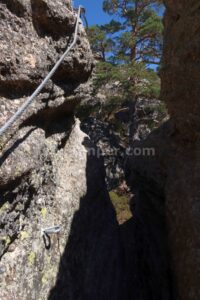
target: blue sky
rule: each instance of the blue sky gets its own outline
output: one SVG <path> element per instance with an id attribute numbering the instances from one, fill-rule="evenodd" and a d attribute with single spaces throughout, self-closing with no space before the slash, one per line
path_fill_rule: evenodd
<path id="1" fill-rule="evenodd" d="M 74 6 L 77 7 L 80 5 L 82 5 L 85 7 L 86 11 L 86 16 L 88 21 L 88 25 L 103 24 L 108 23 L 111 19 L 111 17 L 103 12 L 102 7 L 103 0 L 74 0 Z M 164 9 L 161 9 L 160 14 L 160 15 L 164 15 L 163 14 Z"/>
<path id="2" fill-rule="evenodd" d="M 103 0 L 74 0 L 74 6 L 77 7 L 80 5 L 82 5 L 85 7 L 86 11 L 86 16 L 88 21 L 88 25 L 100 24 L 104 24 L 109 22 L 111 19 L 108 15 L 103 12 L 102 8 L 102 4 Z"/>
<path id="3" fill-rule="evenodd" d="M 88 22 L 88 26 L 99 24 L 99 25 L 109 23 L 109 21 L 113 18 L 107 14 L 103 12 L 102 6 L 103 0 L 74 0 L 73 3 L 76 8 L 80 5 L 84 6 L 86 10 L 86 17 Z M 149 65 L 150 68 L 155 69 L 158 67 L 155 65 Z M 161 9 L 159 13 L 162 17 L 164 10 L 164 9 Z"/>

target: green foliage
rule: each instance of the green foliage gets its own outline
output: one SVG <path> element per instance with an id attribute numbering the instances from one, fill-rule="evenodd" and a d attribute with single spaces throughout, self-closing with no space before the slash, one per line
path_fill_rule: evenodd
<path id="1" fill-rule="evenodd" d="M 130 60 L 136 60 L 145 62 L 156 63 L 158 62 L 161 54 L 162 46 L 162 34 L 163 28 L 162 19 L 158 13 L 158 9 L 161 5 L 161 1 L 149 0 L 103 0 L 103 10 L 118 20 L 116 22 L 114 19 L 108 24 L 101 28 L 106 29 L 105 34 L 115 34 L 112 38 L 114 42 L 113 47 L 114 58 L 120 62 L 126 62 Z"/>
<path id="2" fill-rule="evenodd" d="M 114 131 L 118 133 L 121 137 L 124 137 L 126 135 L 127 131 L 127 129 L 121 121 L 116 118 L 112 118 L 110 123 L 112 124 Z"/>
<path id="3" fill-rule="evenodd" d="M 119 31 L 124 29 L 124 27 L 120 22 L 113 20 L 111 20 L 110 23 L 106 24 L 101 26 L 101 28 L 105 33 L 109 34 L 113 34 Z"/>
<path id="4" fill-rule="evenodd" d="M 155 63 L 159 65 L 162 48 L 162 35 L 163 27 L 162 20 L 159 14 L 162 1 L 154 0 L 103 0 L 103 7 L 104 11 L 113 17 L 109 24 L 105 24 L 101 26 L 93 26 L 89 28 L 88 33 L 90 41 L 93 51 L 99 53 L 102 59 L 96 66 L 96 77 L 94 81 L 94 93 L 96 94 L 103 89 L 106 84 L 109 91 L 106 96 L 106 102 L 101 108 L 101 114 L 111 121 L 115 111 L 121 107 L 124 102 L 129 101 L 135 101 L 138 97 L 153 98 L 158 98 L 160 94 L 160 79 L 156 71 L 149 69 L 149 64 Z M 123 127 L 115 121 L 115 129 L 123 135 Z"/>
<path id="5" fill-rule="evenodd" d="M 159 98 L 160 94 L 160 79 L 157 73 L 150 69 L 144 69 L 143 77 L 145 78 L 143 82 L 140 87 L 140 94 L 148 98 Z"/>
<path id="6" fill-rule="evenodd" d="M 157 12 L 157 8 L 160 6 L 159 1 L 149 0 L 139 0 L 135 1 L 127 0 L 120 1 L 108 0 L 103 1 L 103 7 L 106 12 L 113 16 L 113 19 L 107 24 L 100 26 L 93 26 L 88 29 L 88 34 L 93 50 L 101 54 L 102 57 L 105 61 L 106 59 L 115 63 L 126 63 L 132 60 L 138 61 L 142 61 L 146 63 L 159 63 L 162 49 L 162 34 L 163 28 L 162 19 Z"/>
<path id="7" fill-rule="evenodd" d="M 106 57 L 106 53 L 110 51 L 112 49 L 113 43 L 112 39 L 108 38 L 106 35 L 105 29 L 104 31 L 101 26 L 95 25 L 97 26 L 92 26 L 87 29 L 87 32 L 91 46 L 93 52 L 100 54 L 102 59 L 105 61 Z"/>
<path id="8" fill-rule="evenodd" d="M 99 62 L 96 66 L 96 79 L 94 83 L 96 88 L 98 89 L 99 88 L 103 85 L 107 83 L 110 79 L 112 79 L 115 73 L 117 73 L 117 66 L 114 65 L 108 62 Z"/>
<path id="9" fill-rule="evenodd" d="M 158 105 L 157 105 L 156 109 L 158 112 L 159 113 L 164 115 L 165 117 L 167 114 L 167 110 L 166 106 L 164 102 L 162 102 Z"/>
<path id="10" fill-rule="evenodd" d="M 135 95 L 139 96 L 143 96 L 151 98 L 158 98 L 160 93 L 160 79 L 156 73 L 152 69 L 147 69 L 144 63 L 140 62 L 141 63 L 133 62 L 128 64 L 116 65 L 106 62 L 99 62 L 97 65 L 97 77 L 94 83 L 97 90 L 102 86 L 109 82 L 113 82 L 115 81 L 119 82 L 119 88 L 120 94 L 115 98 L 116 102 L 115 104 L 117 105 L 117 103 L 132 99 Z"/>
<path id="11" fill-rule="evenodd" d="M 160 80 L 156 72 L 148 69 L 148 64 L 159 64 L 162 47 L 162 33 L 163 29 L 162 20 L 158 12 L 162 1 L 152 0 L 103 0 L 103 10 L 114 17 L 110 23 L 100 26 L 93 26 L 89 28 L 88 33 L 93 51 L 100 53 L 103 61 L 97 65 L 97 78 L 95 82 L 96 91 L 108 82 L 119 81 L 119 88 L 120 96 L 120 101 L 134 99 L 138 96 L 153 97 L 158 97 L 160 92 Z"/>

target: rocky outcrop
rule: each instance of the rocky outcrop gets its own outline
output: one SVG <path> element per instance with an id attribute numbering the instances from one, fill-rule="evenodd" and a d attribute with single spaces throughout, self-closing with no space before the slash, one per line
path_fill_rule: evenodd
<path id="1" fill-rule="evenodd" d="M 199 119 L 198 115 L 199 99 L 199 72 L 198 67 L 199 57 L 198 53 L 199 27 L 200 14 L 198 1 L 165 1 L 166 7 L 165 19 L 164 46 L 162 77 L 162 96 L 167 105 L 171 119 L 149 135 L 145 141 L 134 143 L 133 147 L 139 147 L 143 153 L 142 149 L 154 149 L 154 155 L 143 155 L 130 157 L 127 166 L 127 177 L 131 186 L 138 196 L 134 210 L 137 224 L 142 222 L 142 226 L 135 231 L 139 234 L 143 229 L 148 230 L 148 241 L 143 240 L 143 247 L 151 250 L 145 267 L 143 264 L 143 270 L 150 270 L 151 278 L 154 273 L 152 255 L 156 255 L 156 265 L 162 279 L 157 290 L 161 294 L 157 298 L 154 295 L 153 299 L 165 299 L 197 300 L 200 296 L 199 284 L 200 280 L 199 273 L 199 188 L 200 174 L 199 157 Z M 168 282 L 168 297 L 166 291 L 166 282 Z M 139 260 L 143 258 L 139 255 Z M 165 267 L 169 264 L 170 268 Z M 146 297 L 141 299 L 150 299 Z"/>
<path id="2" fill-rule="evenodd" d="M 171 161 L 173 166 L 173 170 L 168 168 L 167 173 L 167 178 L 165 191 L 166 195 L 167 218 L 169 226 L 169 240 L 172 256 L 172 262 L 175 274 L 180 299 L 199 299 L 200 295 L 199 286 L 200 279 L 199 256 L 199 228 L 199 184 L 200 180 L 199 173 L 200 169 L 199 160 L 199 147 L 200 119 L 198 113 L 200 103 L 199 98 L 200 91 L 199 84 L 199 42 L 199 31 L 200 13 L 198 1 L 177 1 L 174 3 L 167 1 L 167 10 L 165 18 L 165 40 L 163 61 L 164 67 L 162 74 L 163 88 L 163 97 L 167 104 L 170 113 L 174 122 L 176 131 L 171 139 L 171 145 L 170 150 L 175 148 L 176 152 L 171 155 Z"/>
<path id="3" fill-rule="evenodd" d="M 200 121 L 198 112 L 199 108 L 199 99 L 200 87 L 198 83 L 199 81 L 199 59 L 199 20 L 200 16 L 199 11 L 199 2 L 195 0 L 188 2 L 183 0 L 181 1 L 173 1 L 167 0 L 166 5 L 167 9 L 165 19 L 165 36 L 163 62 L 162 83 L 162 95 L 166 102 L 171 116 L 176 122 L 176 127 L 180 132 L 181 135 L 188 139 L 195 138 L 199 138 L 200 125 Z"/>
<path id="4" fill-rule="evenodd" d="M 25 1 L 17 0 L 11 3 L 3 0 L 0 2 L 1 10 L 1 17 L 0 21 L 2 32 L 0 37 L 1 41 L 0 86 L 1 102 L 1 125 L 5 122 L 28 96 L 32 93 L 55 63 L 70 42 L 73 34 L 76 17 L 71 8 L 67 7 L 65 1 L 60 1 L 55 5 L 53 1 Z M 89 44 L 82 26 L 80 26 L 80 32 L 76 47 L 64 61 L 59 69 L 40 95 L 37 101 L 37 104 L 33 105 L 29 111 L 29 116 L 43 109 L 60 106 L 62 104 L 66 103 L 66 95 L 71 94 L 75 87 L 82 81 L 86 80 L 91 72 L 93 61 Z M 44 25 L 44 22 L 48 24 L 48 31 Z M 10 103 L 7 99 L 12 99 L 12 108 Z M 19 14 L 19 6 L 21 9 Z"/>
<path id="5" fill-rule="evenodd" d="M 73 111 L 80 99 L 73 96 L 77 87 L 89 77 L 93 66 L 93 59 L 84 29 L 80 23 L 77 45 L 70 53 L 52 79 L 29 109 L 22 117 L 0 140 L 1 151 L 0 162 L 0 299 L 120 299 L 121 283 L 121 258 L 116 217 L 108 196 L 104 179 L 104 172 L 101 159 L 95 155 L 91 156 L 90 150 L 93 146 L 86 135 L 80 129 L 79 121 L 74 118 Z M 0 120 L 1 126 L 9 118 L 34 90 L 71 41 L 76 18 L 69 1 L 37 0 L 25 1 L 21 0 L 9 1 L 0 0 L 0 24 L 2 29 L 0 39 L 0 99 L 1 107 Z M 62 229 L 59 233 L 43 234 L 43 229 L 57 225 Z"/>

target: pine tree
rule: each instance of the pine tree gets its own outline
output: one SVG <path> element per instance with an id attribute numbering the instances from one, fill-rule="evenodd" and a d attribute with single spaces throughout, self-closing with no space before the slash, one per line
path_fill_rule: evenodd
<path id="1" fill-rule="evenodd" d="M 95 25 L 93 26 L 92 26 L 87 29 L 87 33 L 89 38 L 92 50 L 94 53 L 100 55 L 101 59 L 104 61 L 106 61 L 106 53 L 107 53 L 112 50 L 113 45 L 114 43 L 112 39 L 107 36 L 106 32 L 103 28 L 102 26 Z"/>
<path id="2" fill-rule="evenodd" d="M 116 80 L 120 82 L 121 94 L 121 99 L 136 99 L 137 96 L 158 97 L 159 93 L 160 81 L 158 75 L 153 71 L 148 69 L 149 64 L 159 64 L 162 50 L 162 33 L 163 29 L 161 13 L 162 9 L 162 1 L 156 0 L 103 0 L 103 7 L 104 11 L 113 17 L 110 23 L 100 26 L 94 26 L 89 29 L 88 34 L 94 52 L 98 52 L 101 56 L 103 62 L 99 63 L 97 67 L 97 78 L 96 83 L 97 89 L 109 81 Z"/>
<path id="3" fill-rule="evenodd" d="M 103 0 L 103 10 L 118 20 L 117 26 L 113 26 L 115 22 L 114 20 L 109 24 L 104 27 L 105 32 L 109 33 L 109 27 L 112 28 L 112 33 L 115 34 L 113 38 L 115 42 L 115 47 L 113 47 L 114 59 L 121 62 L 140 61 L 150 64 L 158 64 L 161 56 L 162 44 L 162 33 L 163 29 L 162 20 L 158 13 L 161 6 L 161 1 L 155 0 Z"/>

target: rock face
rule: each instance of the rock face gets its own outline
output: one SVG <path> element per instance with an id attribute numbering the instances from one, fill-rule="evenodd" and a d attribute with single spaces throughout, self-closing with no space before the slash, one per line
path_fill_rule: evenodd
<path id="1" fill-rule="evenodd" d="M 163 65 L 162 72 L 162 94 L 172 118 L 148 136 L 145 141 L 135 143 L 134 145 L 143 149 L 154 149 L 156 155 L 142 155 L 138 157 L 130 157 L 127 166 L 127 176 L 133 189 L 138 195 L 135 211 L 136 223 L 142 222 L 142 229 L 148 230 L 150 239 L 143 244 L 144 248 L 153 249 L 150 253 L 149 258 L 153 253 L 157 253 L 156 265 L 160 268 L 160 279 L 165 280 L 158 290 L 161 296 L 153 299 L 167 299 L 196 300 L 200 298 L 199 284 L 200 280 L 200 274 L 199 253 L 200 249 L 199 230 L 199 219 L 200 211 L 199 188 L 200 176 L 199 153 L 200 147 L 198 139 L 200 130 L 198 113 L 199 103 L 199 42 L 199 30 L 200 14 L 199 1 L 165 1 L 166 6 L 165 21 Z M 153 273 L 152 259 L 149 259 L 144 269 Z M 168 295 L 165 289 L 168 281 Z M 137 233 L 142 232 L 138 225 Z M 164 268 L 170 262 L 170 268 Z M 167 281 L 167 274 L 172 279 Z"/>
<path id="2" fill-rule="evenodd" d="M 84 29 L 80 24 L 77 45 L 63 63 L 56 74 L 24 115 L 0 140 L 1 151 L 0 164 L 0 299 L 114 299 L 121 299 L 121 258 L 117 225 L 115 214 L 107 194 L 101 158 L 89 155 L 93 146 L 87 135 L 81 131 L 79 121 L 73 117 L 74 108 L 80 100 L 72 96 L 80 83 L 86 81 L 92 70 L 93 59 Z M 69 1 L 37 0 L 25 1 L 21 0 L 9 1 L 0 0 L 0 25 L 2 30 L 0 37 L 0 99 L 1 105 L 0 122 L 2 126 L 34 90 L 66 48 L 72 37 L 76 18 Z M 62 230 L 57 234 L 43 235 L 43 229 L 58 225 Z"/>
<path id="3" fill-rule="evenodd" d="M 176 1 L 173 3 L 167 0 L 167 10 L 165 18 L 165 38 L 162 79 L 163 83 L 163 97 L 167 104 L 177 131 L 171 139 L 171 149 L 176 148 L 176 153 L 171 154 L 171 160 L 173 165 L 173 170 L 168 168 L 168 174 L 166 184 L 166 201 L 167 217 L 169 229 L 169 240 L 179 295 L 180 299 L 199 299 L 200 295 L 199 285 L 200 279 L 200 266 L 199 262 L 200 242 L 199 232 L 200 226 L 199 218 L 200 212 L 199 186 L 200 178 L 199 152 L 200 148 L 199 140 L 200 128 L 200 120 L 198 112 L 200 104 L 199 97 L 200 93 L 199 76 L 199 33 L 200 13 L 198 1 Z"/>
<path id="4" fill-rule="evenodd" d="M 199 67 L 200 60 L 199 53 L 200 48 L 199 43 L 199 24 L 200 20 L 199 7 L 199 2 L 195 0 L 190 1 L 190 2 L 182 0 L 183 1 L 165 1 L 167 8 L 165 19 L 165 36 L 164 49 L 163 64 L 164 68 L 162 74 L 162 93 L 168 107 L 170 114 L 176 122 L 176 126 L 182 135 L 184 134 L 186 138 L 199 138 L 200 122 L 198 111 L 199 111 L 199 103 L 200 85 L 198 84 L 200 72 Z"/>

